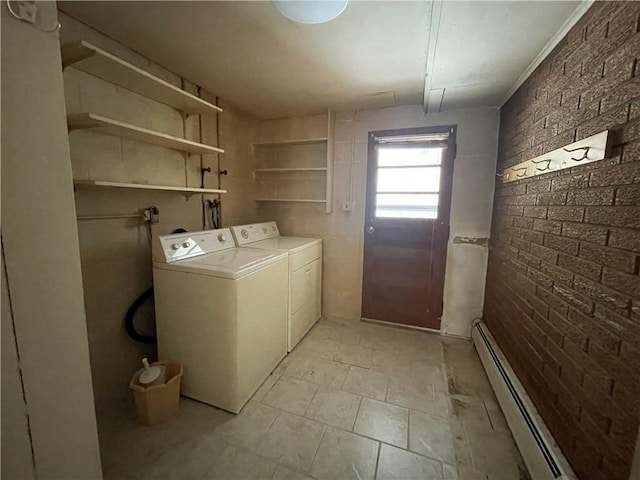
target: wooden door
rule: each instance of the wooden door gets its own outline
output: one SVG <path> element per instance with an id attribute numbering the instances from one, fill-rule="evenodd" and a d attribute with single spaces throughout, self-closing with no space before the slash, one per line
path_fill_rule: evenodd
<path id="1" fill-rule="evenodd" d="M 443 306 L 443 296 L 449 224 L 456 130 L 455 126 L 434 127 L 370 132 L 367 171 L 367 186 L 364 241 L 364 257 L 362 317 L 365 318 L 439 330 Z"/>

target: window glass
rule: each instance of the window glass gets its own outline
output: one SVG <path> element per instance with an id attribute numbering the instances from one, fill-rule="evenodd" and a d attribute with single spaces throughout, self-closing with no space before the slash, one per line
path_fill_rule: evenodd
<path id="1" fill-rule="evenodd" d="M 379 146 L 377 150 L 378 167 L 377 172 L 376 217 L 393 218 L 411 218 L 432 219 L 437 218 L 437 212 L 440 184 L 442 148 L 404 148 Z"/>

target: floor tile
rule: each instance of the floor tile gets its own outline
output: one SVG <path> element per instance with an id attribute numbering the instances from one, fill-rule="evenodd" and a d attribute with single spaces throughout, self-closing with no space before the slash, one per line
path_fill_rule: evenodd
<path id="1" fill-rule="evenodd" d="M 277 463 L 257 455 L 249 451 L 229 445 L 220 454 L 215 457 L 211 466 L 203 478 L 203 480 L 244 480 L 249 479 L 256 480 L 265 479 L 270 479 L 273 475 L 277 467 Z M 181 478 L 179 474 L 172 478 Z"/>
<path id="2" fill-rule="evenodd" d="M 473 462 L 470 449 L 468 443 L 467 435 L 466 434 L 463 423 L 456 419 L 452 419 L 450 422 L 451 430 L 453 435 L 456 460 L 456 465 L 460 468 L 465 468 L 469 470 L 473 470 Z"/>
<path id="3" fill-rule="evenodd" d="M 435 392 L 433 386 L 417 380 L 408 378 L 390 376 L 386 402 L 405 407 L 416 409 L 431 413 L 436 407 L 434 406 L 435 400 Z"/>
<path id="4" fill-rule="evenodd" d="M 307 366 L 307 370 L 302 378 L 307 381 L 336 388 L 341 388 L 349 371 L 349 366 L 344 364 L 329 360 L 319 358 L 315 358 L 308 361 Z"/>
<path id="5" fill-rule="evenodd" d="M 409 450 L 440 461 L 451 464 L 456 464 L 454 440 L 449 421 L 435 416 L 431 416 L 415 410 L 410 410 L 409 433 Z"/>
<path id="6" fill-rule="evenodd" d="M 366 398 L 363 398 L 354 428 L 354 432 L 388 443 L 405 448 L 407 447 L 408 420 L 408 409 Z"/>
<path id="7" fill-rule="evenodd" d="M 262 435 L 260 443 L 256 448 L 257 453 L 276 460 L 281 464 L 296 470 L 304 472 L 308 471 L 326 426 L 312 420 L 283 412 L 266 433 Z"/>
<path id="8" fill-rule="evenodd" d="M 306 475 L 299 472 L 283 466 L 279 465 L 273 475 L 272 480 L 314 480 Z"/>
<path id="9" fill-rule="evenodd" d="M 311 476 L 320 479 L 354 479 L 361 480 L 374 479 L 379 443 L 375 441 L 338 429 L 328 427 L 324 435 L 317 452 L 310 472 Z"/>
<path id="10" fill-rule="evenodd" d="M 342 389 L 346 391 L 358 394 L 378 400 L 384 401 L 386 397 L 388 379 L 387 375 L 376 371 L 355 366 L 351 366 L 349 372 L 343 385 Z"/>
<path id="11" fill-rule="evenodd" d="M 465 430 L 468 440 L 474 466 L 474 470 L 493 476 L 500 478 L 521 478 L 520 471 L 522 462 L 512 437 L 508 434 L 491 430 L 465 426 Z"/>
<path id="12" fill-rule="evenodd" d="M 421 456 L 383 443 L 381 446 L 376 478 L 380 480 L 414 480 L 418 479 L 439 480 L 443 480 L 443 468 L 441 463 L 435 460 L 426 458 Z"/>
<path id="13" fill-rule="evenodd" d="M 484 401 L 491 423 L 494 430 L 506 433 L 510 433 L 509 427 L 502 411 L 498 403 L 489 401 Z"/>
<path id="14" fill-rule="evenodd" d="M 294 351 L 285 357 L 276 368 L 273 373 L 274 375 L 291 377 L 301 379 L 308 370 L 309 364 L 313 359 L 313 357 L 303 352 Z"/>
<path id="15" fill-rule="evenodd" d="M 282 376 L 278 381 L 271 389 L 262 401 L 265 404 L 292 413 L 303 415 L 310 403 L 316 391 L 317 386 L 311 383 L 293 378 Z"/>
<path id="16" fill-rule="evenodd" d="M 267 432 L 281 412 L 274 408 L 255 402 L 251 402 L 245 406 L 240 414 L 229 420 L 218 429 L 216 433 L 227 442 L 236 446 L 242 446 L 250 449 L 254 448 L 259 441 L 262 435 Z"/>
<path id="17" fill-rule="evenodd" d="M 140 473 L 140 478 L 154 480 L 180 478 L 186 480 L 194 480 L 202 478 L 212 464 L 228 446 L 223 440 L 212 434 L 204 434 L 188 442 L 181 443 L 165 451 L 156 461 L 145 464 Z"/>
<path id="18" fill-rule="evenodd" d="M 466 425 L 474 425 L 479 427 L 491 429 L 492 425 L 484 403 L 480 398 L 461 396 L 451 396 L 451 415 L 461 421 Z"/>
<path id="19" fill-rule="evenodd" d="M 306 338 L 299 343 L 295 350 L 307 355 L 333 360 L 341 343 L 336 341 L 323 339 Z"/>
<path id="20" fill-rule="evenodd" d="M 321 388 L 317 392 L 306 412 L 306 417 L 346 430 L 352 430 L 360 402 L 362 397 L 349 393 L 337 390 L 325 388 Z"/>
<path id="21" fill-rule="evenodd" d="M 278 374 L 270 374 L 254 394 L 250 400 L 257 401 L 261 401 L 267 394 L 276 383 L 280 377 Z"/>
<path id="22" fill-rule="evenodd" d="M 335 356 L 335 360 L 343 363 L 362 367 L 366 368 L 372 366 L 372 359 L 373 349 L 359 345 L 354 345 L 343 343 L 340 346 Z"/>

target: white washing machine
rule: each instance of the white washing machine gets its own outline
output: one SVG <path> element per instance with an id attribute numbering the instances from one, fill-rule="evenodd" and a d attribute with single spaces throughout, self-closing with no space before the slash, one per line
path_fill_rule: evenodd
<path id="1" fill-rule="evenodd" d="M 153 272 L 159 359 L 173 359 L 185 365 L 181 394 L 235 413 L 239 411 L 287 353 L 288 256 L 281 252 L 236 247 L 229 229 L 214 230 L 158 236 Z"/>
<path id="2" fill-rule="evenodd" d="M 318 320 L 321 316 L 322 293 L 322 239 L 314 238 L 280 236 L 276 221 L 230 227 L 238 247 L 247 247 L 287 252 L 289 257 L 287 350 L 290 352 Z"/>

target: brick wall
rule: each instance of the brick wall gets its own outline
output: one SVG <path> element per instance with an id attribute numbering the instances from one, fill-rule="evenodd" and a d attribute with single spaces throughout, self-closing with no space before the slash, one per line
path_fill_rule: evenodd
<path id="1" fill-rule="evenodd" d="M 505 185 L 497 181 L 484 315 L 488 325 L 577 474 L 583 479 L 627 479 L 635 446 L 640 406 L 640 117 L 640 3 L 597 2 L 502 108 L 498 171 L 609 128 L 619 127 L 620 134 L 610 159 Z"/>

